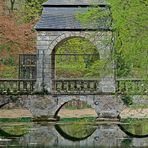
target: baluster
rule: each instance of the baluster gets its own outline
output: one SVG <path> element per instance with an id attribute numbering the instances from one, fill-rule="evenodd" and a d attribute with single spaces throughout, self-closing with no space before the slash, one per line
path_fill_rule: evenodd
<path id="1" fill-rule="evenodd" d="M 10 81 L 9 85 L 9 89 L 10 93 L 13 93 L 14 91 L 14 85 L 15 81 Z"/>
<path id="2" fill-rule="evenodd" d="M 6 87 L 6 83 L 8 82 L 4 81 L 4 92 L 6 92 L 7 88 Z"/>
<path id="3" fill-rule="evenodd" d="M 17 92 L 17 82 L 16 80 L 13 84 L 13 91 L 16 92 Z"/>
<path id="4" fill-rule="evenodd" d="M 94 82 L 92 81 L 90 81 L 90 89 L 91 93 L 94 92 Z"/>
<path id="5" fill-rule="evenodd" d="M 28 88 L 31 93 L 32 91 L 32 81 L 28 81 Z"/>
<path id="6" fill-rule="evenodd" d="M 73 81 L 69 81 L 69 88 L 70 92 L 73 92 L 74 90 L 74 82 Z"/>
<path id="7" fill-rule="evenodd" d="M 83 83 L 84 87 L 84 92 L 87 92 L 88 90 L 88 85 L 87 81 L 84 81 L 84 85 Z"/>
<path id="8" fill-rule="evenodd" d="M 81 82 L 77 80 L 76 84 L 77 86 L 77 92 L 80 93 L 81 91 Z"/>
<path id="9" fill-rule="evenodd" d="M 67 93 L 68 91 L 68 82 L 67 81 L 63 81 L 64 89 L 64 93 Z"/>
<path id="10" fill-rule="evenodd" d="M 61 89 L 62 83 L 59 81 L 55 81 L 56 84 L 55 85 L 56 89 L 55 87 L 55 92 L 56 90 L 59 94 L 60 93 L 62 88 Z"/>

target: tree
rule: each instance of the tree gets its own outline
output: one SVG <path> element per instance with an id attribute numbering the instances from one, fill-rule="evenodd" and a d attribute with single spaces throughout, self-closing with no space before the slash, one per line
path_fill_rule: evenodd
<path id="1" fill-rule="evenodd" d="M 117 75 L 120 77 L 135 77 L 148 78 L 148 35 L 147 37 L 148 31 L 147 27 L 148 19 L 148 15 L 147 11 L 148 1 L 146 0 L 133 0 L 135 1 L 127 0 L 107 0 L 110 4 L 111 8 L 112 22 L 112 27 L 114 35 L 115 42 L 114 45 L 115 50 L 114 57 L 117 62 L 118 67 L 117 68 Z M 99 8 L 95 6 L 93 8 L 89 9 L 87 13 L 85 14 L 81 14 L 79 18 L 83 24 L 88 23 L 92 23 L 92 21 L 97 24 L 97 19 L 101 17 L 103 17 L 107 15 L 102 15 Z"/>
<path id="2" fill-rule="evenodd" d="M 45 2 L 48 0 L 26 0 L 25 3 L 23 11 L 24 15 L 24 18 L 25 22 L 29 22 L 35 20 L 37 20 L 40 16 L 42 12 L 42 6 L 43 2 Z"/>
<path id="3" fill-rule="evenodd" d="M 14 9 L 14 5 L 16 1 L 14 0 L 10 0 L 11 7 L 11 11 L 15 10 Z"/>

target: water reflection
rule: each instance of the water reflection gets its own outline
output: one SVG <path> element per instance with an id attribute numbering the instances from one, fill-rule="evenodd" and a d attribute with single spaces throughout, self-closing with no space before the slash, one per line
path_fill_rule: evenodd
<path id="1" fill-rule="evenodd" d="M 30 123 L 28 124 L 23 125 L 11 124 L 1 124 L 0 137 L 0 146 L 27 146 L 34 147 L 38 146 L 45 147 L 43 146 L 60 147 L 66 146 L 71 147 L 89 147 L 108 146 L 106 147 L 119 146 L 127 147 L 130 146 L 138 146 L 136 147 L 148 146 L 148 139 L 147 134 L 143 133 L 144 129 L 148 129 L 144 126 L 143 126 L 139 123 L 138 122 L 138 126 L 134 124 L 130 128 L 129 124 L 122 125 L 110 124 L 94 124 L 96 125 L 88 124 L 84 124 L 78 123 L 68 124 L 58 123 L 60 124 L 50 123 Z M 141 132 L 142 134 L 143 137 L 140 137 Z"/>

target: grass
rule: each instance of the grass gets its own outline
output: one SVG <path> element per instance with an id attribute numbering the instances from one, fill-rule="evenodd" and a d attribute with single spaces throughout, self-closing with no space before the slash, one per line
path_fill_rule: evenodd
<path id="1" fill-rule="evenodd" d="M 77 122 L 82 123 L 86 123 L 90 122 L 95 121 L 95 117 L 84 117 L 82 118 L 61 118 L 59 122 L 69 123 L 70 122 L 74 122 L 79 123 Z"/>
<path id="2" fill-rule="evenodd" d="M 20 118 L 0 118 L 0 122 L 31 122 L 33 120 L 29 117 L 24 117 Z"/>

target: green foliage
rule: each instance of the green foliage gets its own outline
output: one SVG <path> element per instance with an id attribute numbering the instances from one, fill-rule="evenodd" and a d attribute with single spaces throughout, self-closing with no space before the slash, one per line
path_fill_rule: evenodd
<path id="1" fill-rule="evenodd" d="M 7 58 L 2 58 L 0 62 L 0 64 L 11 66 L 14 66 L 15 65 L 15 61 L 14 57 L 5 57 Z"/>
<path id="2" fill-rule="evenodd" d="M 104 70 L 106 65 L 105 61 L 101 60 L 100 61 L 100 57 L 96 47 L 89 41 L 82 38 L 73 38 L 67 40 L 61 44 L 56 49 L 56 54 L 63 54 L 61 55 L 57 55 L 56 58 L 56 70 L 57 78 L 99 78 L 102 76 Z M 69 56 L 69 54 L 71 55 L 73 56 Z"/>
<path id="3" fill-rule="evenodd" d="M 127 137 L 127 139 L 123 139 L 121 143 L 122 147 L 131 147 L 132 142 L 132 138 Z"/>
<path id="4" fill-rule="evenodd" d="M 87 26 L 92 26 L 97 27 L 98 25 L 98 19 L 102 19 L 102 20 L 110 15 L 109 9 L 108 11 L 106 8 L 106 10 L 99 7 L 95 5 L 91 5 L 93 6 L 87 9 L 89 10 L 84 14 L 82 14 L 81 9 L 80 7 L 80 10 L 76 13 L 76 17 L 81 23 L 82 24 L 87 28 Z M 110 25 L 108 24 L 107 24 L 105 25 Z"/>
<path id="5" fill-rule="evenodd" d="M 24 16 L 24 21 L 26 22 L 30 22 L 38 19 L 42 12 L 42 6 L 43 2 L 45 2 L 48 0 L 26 0 L 25 3 L 23 10 Z"/>
<path id="6" fill-rule="evenodd" d="M 114 48 L 117 50 L 114 54 L 114 59 L 117 63 L 118 68 L 117 69 L 117 76 L 120 77 L 139 77 L 144 79 L 148 79 L 148 41 L 148 35 L 147 37 L 148 32 L 147 27 L 148 19 L 148 15 L 147 11 L 148 1 L 144 0 L 141 1 L 137 0 L 132 1 L 130 0 L 122 1 L 124 0 L 108 0 L 111 6 L 112 22 L 112 28 L 114 31 L 114 41 L 115 39 Z M 95 24 L 97 23 L 97 19 L 102 19 L 102 17 L 106 17 L 108 15 L 108 11 L 102 14 L 99 7 L 98 9 L 96 6 L 87 11 L 85 14 L 79 14 L 77 18 L 79 17 L 79 20 L 83 23 L 81 24 L 87 25 L 91 23 Z"/>
<path id="7" fill-rule="evenodd" d="M 111 6 L 113 21 L 113 29 L 115 30 L 114 34 L 115 40 L 115 48 L 117 51 L 117 53 L 121 53 L 122 58 L 122 62 L 124 60 L 125 65 L 129 65 L 128 66 L 128 72 L 133 72 L 132 75 L 133 77 L 135 73 L 134 69 L 138 67 L 138 77 L 145 78 L 147 77 L 147 73 L 148 69 L 147 64 L 148 66 L 148 59 L 147 61 L 148 55 L 148 46 L 147 42 L 148 38 L 147 33 L 148 35 L 148 30 L 146 29 L 148 17 L 147 10 L 148 1 L 144 0 L 143 1 L 135 0 L 134 1 L 128 0 L 124 1 L 120 0 L 117 1 L 113 0 L 109 0 L 109 3 L 110 1 L 112 8 Z M 119 76 L 127 76 L 124 74 L 124 70 L 127 71 L 127 70 L 124 66 L 119 69 L 118 68 Z"/>
<path id="8" fill-rule="evenodd" d="M 18 72 L 18 71 L 16 66 L 5 66 L 5 68 L 1 71 L 0 72 L 0 78 L 17 78 Z"/>
<path id="9" fill-rule="evenodd" d="M 127 95 L 124 96 L 123 95 L 121 99 L 123 100 L 124 104 L 128 106 L 131 105 L 132 105 L 133 101 L 132 102 L 132 97 Z"/>
<path id="10" fill-rule="evenodd" d="M 29 117 L 23 117 L 21 118 L 0 118 L 0 122 L 7 122 L 5 123 L 12 122 L 31 122 L 33 120 Z"/>
<path id="11" fill-rule="evenodd" d="M 9 47 L 12 45 L 6 44 L 1 44 L 0 47 L 0 53 L 4 51 L 2 50 L 5 50 L 9 52 L 11 48 Z"/>

